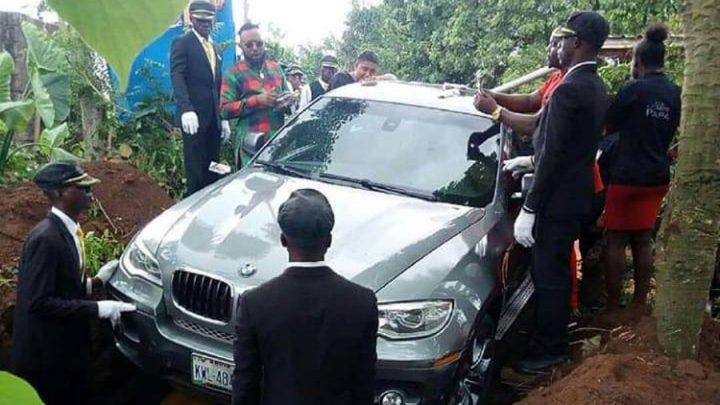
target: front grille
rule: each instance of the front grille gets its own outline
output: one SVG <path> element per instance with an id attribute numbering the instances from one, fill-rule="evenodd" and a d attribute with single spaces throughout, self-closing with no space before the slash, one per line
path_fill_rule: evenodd
<path id="1" fill-rule="evenodd" d="M 234 338 L 233 335 L 217 330 L 210 328 L 191 322 L 181 319 L 175 319 L 174 321 L 176 325 L 183 329 L 217 340 L 227 343 L 232 343 Z"/>
<path id="2" fill-rule="evenodd" d="M 173 274 L 172 287 L 172 293 L 176 304 L 180 307 L 192 313 L 200 316 L 206 318 L 227 323 L 231 318 L 233 301 L 232 296 L 232 287 L 226 282 L 207 276 L 200 274 L 182 270 L 178 270 Z"/>

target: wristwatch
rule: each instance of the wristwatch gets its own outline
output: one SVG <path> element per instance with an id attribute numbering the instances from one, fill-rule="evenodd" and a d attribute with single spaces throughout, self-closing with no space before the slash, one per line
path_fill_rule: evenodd
<path id="1" fill-rule="evenodd" d="M 498 105 L 495 109 L 491 114 L 491 117 L 492 121 L 496 122 L 496 123 L 500 121 L 502 110 L 503 112 L 503 107 Z"/>

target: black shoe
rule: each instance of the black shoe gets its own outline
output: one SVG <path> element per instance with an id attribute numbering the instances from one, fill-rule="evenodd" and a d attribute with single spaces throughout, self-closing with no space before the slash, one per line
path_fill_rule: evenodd
<path id="1" fill-rule="evenodd" d="M 517 371 L 523 373 L 534 374 L 542 372 L 548 369 L 556 367 L 568 361 L 570 356 L 564 355 L 535 354 L 527 357 L 515 363 L 513 368 Z"/>

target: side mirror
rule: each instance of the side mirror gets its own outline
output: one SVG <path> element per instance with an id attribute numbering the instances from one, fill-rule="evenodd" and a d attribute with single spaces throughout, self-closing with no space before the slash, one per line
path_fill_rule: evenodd
<path id="1" fill-rule="evenodd" d="M 261 132 L 249 132 L 244 136 L 242 144 L 242 149 L 245 154 L 249 156 L 254 156 L 264 145 L 267 140 L 266 134 Z"/>

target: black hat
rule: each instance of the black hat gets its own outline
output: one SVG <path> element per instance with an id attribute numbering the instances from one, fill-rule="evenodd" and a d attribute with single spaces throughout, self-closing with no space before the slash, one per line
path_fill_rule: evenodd
<path id="1" fill-rule="evenodd" d="M 326 55 L 322 57 L 321 62 L 321 67 L 326 67 L 338 69 L 339 67 L 338 59 L 335 56 L 331 55 Z"/>
<path id="2" fill-rule="evenodd" d="M 300 189 L 292 192 L 290 196 L 280 207 L 278 213 L 278 223 L 284 236 L 301 245 L 311 245 L 321 239 L 330 235 L 334 225 L 334 215 L 331 207 L 326 197 L 316 189 Z"/>
<path id="3" fill-rule="evenodd" d="M 609 25 L 603 16 L 593 11 L 575 12 L 560 30 L 560 36 L 575 36 L 579 39 L 595 45 L 598 49 L 602 47 L 609 34 Z"/>
<path id="4" fill-rule="evenodd" d="M 190 16 L 198 19 L 209 20 L 213 19 L 215 15 L 216 9 L 214 4 L 207 0 L 195 0 L 190 4 L 189 9 Z"/>
<path id="5" fill-rule="evenodd" d="M 73 186 L 78 186 L 82 187 L 95 185 L 101 181 L 86 173 L 75 161 L 67 160 L 62 160 L 49 163 L 40 168 L 33 179 L 38 187 L 44 190 L 55 190 Z"/>

